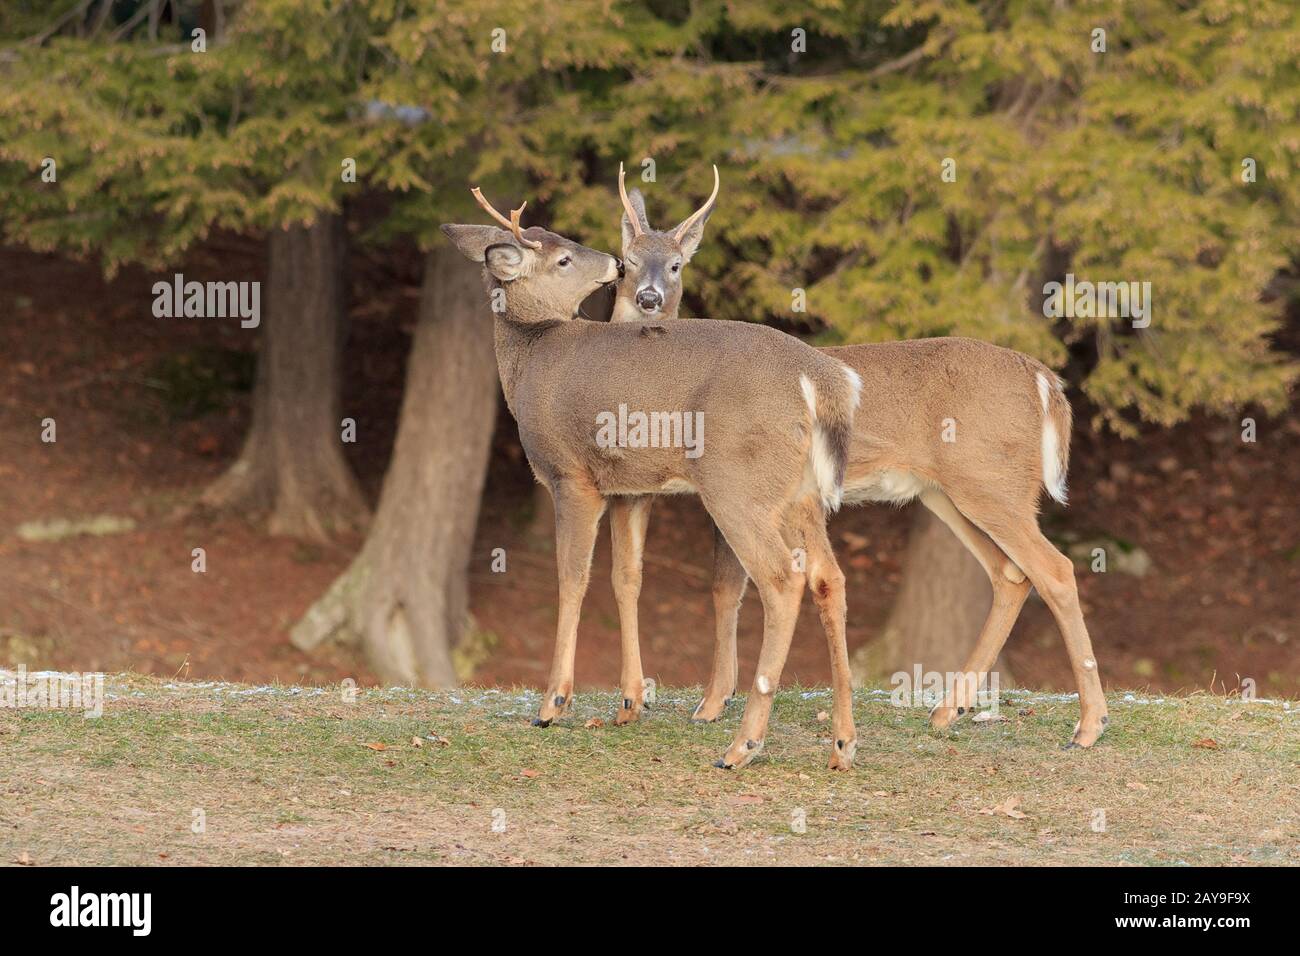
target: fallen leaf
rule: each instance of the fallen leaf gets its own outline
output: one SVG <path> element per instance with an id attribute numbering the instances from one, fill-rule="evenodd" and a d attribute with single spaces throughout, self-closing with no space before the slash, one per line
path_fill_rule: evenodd
<path id="1" fill-rule="evenodd" d="M 28 866 L 32 865 L 32 859 L 27 851 L 22 851 L 13 862 L 19 865 Z"/>
<path id="2" fill-rule="evenodd" d="M 764 802 L 764 798 L 759 795 L 753 795 L 744 794 L 740 795 L 735 795 L 729 798 L 729 802 L 735 805 L 760 805 Z"/>
<path id="3" fill-rule="evenodd" d="M 521 775 L 526 778 L 532 779 L 541 776 L 541 772 L 534 769 L 525 769 L 520 771 Z"/>
<path id="4" fill-rule="evenodd" d="M 419 748 L 423 748 L 423 741 L 417 736 L 413 736 L 411 739 L 411 743 L 414 747 Z"/>
<path id="5" fill-rule="evenodd" d="M 1018 797 L 1008 797 L 1005 801 L 990 808 L 983 808 L 977 812 L 986 815 L 993 815 L 1002 814 L 1014 819 L 1025 819 L 1027 815 L 1015 808 L 1021 803 Z"/>
<path id="6" fill-rule="evenodd" d="M 1008 722 L 1009 718 L 1000 714 L 995 714 L 991 711 L 981 711 L 972 717 L 972 722 L 992 722 L 999 721 Z"/>
<path id="7" fill-rule="evenodd" d="M 816 719 L 819 722 L 824 722 L 829 718 L 829 714 L 825 710 L 817 712 Z"/>
<path id="8" fill-rule="evenodd" d="M 870 541 L 869 537 L 847 531 L 841 533 L 840 538 L 848 547 L 851 552 L 860 551 L 869 545 Z"/>
<path id="9" fill-rule="evenodd" d="M 1195 748 L 1214 750 L 1219 749 L 1219 745 L 1214 739 L 1206 737 L 1196 741 L 1191 745 Z"/>
<path id="10" fill-rule="evenodd" d="M 584 727 L 587 729 L 594 729 L 603 727 L 605 724 L 604 720 L 599 718 L 591 718 L 585 722 Z"/>
<path id="11" fill-rule="evenodd" d="M 1144 791 L 1148 789 L 1147 786 L 1139 782 L 1134 781 L 1130 781 L 1126 783 L 1127 788 L 1136 791 Z"/>
<path id="12" fill-rule="evenodd" d="M 387 745 L 379 742 L 372 742 L 362 745 L 367 748 L 376 751 L 384 751 L 388 749 Z"/>

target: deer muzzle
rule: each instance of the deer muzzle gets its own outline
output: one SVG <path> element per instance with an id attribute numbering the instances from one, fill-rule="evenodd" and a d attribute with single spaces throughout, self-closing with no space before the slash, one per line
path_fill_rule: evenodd
<path id="1" fill-rule="evenodd" d="M 636 303 L 643 311 L 650 312 L 655 312 L 663 305 L 663 296 L 658 290 L 651 287 L 646 287 L 637 291 L 635 298 Z"/>

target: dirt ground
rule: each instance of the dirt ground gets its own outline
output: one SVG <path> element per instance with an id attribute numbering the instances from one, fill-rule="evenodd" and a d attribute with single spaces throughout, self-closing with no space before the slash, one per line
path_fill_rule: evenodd
<path id="1" fill-rule="evenodd" d="M 793 688 L 779 692 L 763 755 L 742 772 L 711 767 L 736 730 L 741 707 L 734 705 L 717 725 L 688 722 L 699 689 L 666 689 L 643 723 L 615 728 L 611 693 L 579 695 L 573 717 L 544 730 L 527 724 L 539 701 L 536 691 L 486 689 L 437 694 L 396 688 L 361 690 L 352 697 L 335 687 L 246 686 L 113 677 L 106 684 L 102 715 L 92 720 L 73 710 L 0 710 L 0 865 L 722 864 L 727 865 L 1300 865 L 1300 709 L 1277 702 L 1110 694 L 1111 728 L 1092 751 L 1060 749 L 1078 715 L 1074 699 L 1019 691 L 1002 694 L 998 720 L 959 723 L 953 732 L 931 732 L 923 708 L 895 708 L 883 692 L 857 693 L 858 759 L 848 773 L 829 772 L 828 691 Z"/>
<path id="2" fill-rule="evenodd" d="M 232 321 L 155 319 L 150 312 L 153 275 L 130 269 L 107 283 L 94 266 L 0 248 L 0 600 L 0 664 L 259 682 L 321 683 L 351 677 L 370 682 L 363 662 L 340 650 L 309 658 L 288 645 L 287 629 L 347 564 L 357 539 L 322 549 L 266 537 L 239 515 L 195 515 L 186 505 L 234 458 L 247 425 L 251 335 Z M 1073 447 L 1070 508 L 1048 510 L 1044 524 L 1052 535 L 1105 536 L 1142 548 L 1152 564 L 1147 575 L 1080 573 L 1081 597 L 1107 687 L 1231 691 L 1249 676 L 1261 696 L 1300 696 L 1300 517 L 1295 509 L 1300 426 L 1292 417 L 1259 421 L 1257 443 L 1242 443 L 1236 421 L 1204 419 L 1128 442 L 1092 432 L 1076 396 L 1079 425 Z M 536 685 L 544 680 L 555 620 L 555 577 L 549 545 L 527 538 L 533 488 L 511 418 L 502 408 L 472 574 L 474 615 L 495 646 L 473 677 L 484 685 Z M 677 499 L 659 504 L 651 524 L 642 605 L 643 650 L 647 673 L 664 685 L 698 685 L 706 676 L 712 631 L 709 527 L 697 501 Z M 369 493 L 376 496 L 391 447 L 419 279 L 411 263 L 359 265 L 342 407 L 358 421 L 358 441 L 346 451 Z M 850 581 L 849 648 L 877 635 L 897 588 L 910 513 L 872 506 L 836 516 L 832 530 Z M 582 624 L 577 669 L 579 687 L 612 687 L 618 676 L 617 613 L 608 579 L 608 536 L 602 535 Z M 1064 650 L 1045 607 L 1033 600 L 1008 644 L 1010 668 L 1023 686 L 1068 689 L 1072 686 Z M 262 278 L 260 249 L 244 241 L 216 240 L 182 268 L 187 278 L 227 277 Z M 809 686 L 829 679 L 823 636 L 807 601 L 785 676 Z M 130 518 L 132 530 L 29 541 L 18 533 L 24 523 L 98 517 Z M 757 653 L 762 609 L 750 599 L 741 617 L 742 684 Z M 509 573 L 491 574 L 490 553 L 506 548 Z M 193 574 L 191 551 L 206 549 L 208 573 Z M 57 442 L 40 441 L 45 418 L 56 420 Z"/>

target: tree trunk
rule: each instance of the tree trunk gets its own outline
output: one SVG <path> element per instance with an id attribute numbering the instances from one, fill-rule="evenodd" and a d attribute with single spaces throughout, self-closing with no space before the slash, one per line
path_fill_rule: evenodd
<path id="1" fill-rule="evenodd" d="M 992 588 L 982 567 L 940 519 L 918 503 L 909 539 L 901 587 L 880 637 L 856 652 L 853 662 L 854 678 L 859 682 L 875 682 L 902 671 L 911 676 L 919 663 L 923 672 L 946 674 L 960 671 L 973 647 L 992 603 Z M 1010 682 L 1010 673 L 1000 657 L 997 666 L 999 683 L 1004 686 Z"/>
<path id="2" fill-rule="evenodd" d="M 350 566 L 292 630 L 291 639 L 298 648 L 309 651 L 327 638 L 362 645 L 373 668 L 387 682 L 441 688 L 457 682 L 452 653 L 468 624 L 468 572 L 498 401 L 492 322 L 477 269 L 449 247 L 428 255 L 393 456 L 385 479 L 375 518 L 363 548 Z"/>
<path id="3" fill-rule="evenodd" d="M 273 231 L 269 238 L 269 269 L 267 297 L 253 399 L 252 423 L 239 458 L 201 497 L 204 505 L 269 513 L 270 533 L 321 541 L 338 531 L 364 527 L 369 509 L 342 453 L 339 396 L 341 350 L 346 331 L 346 233 L 342 216 L 323 216 L 316 224 Z"/>

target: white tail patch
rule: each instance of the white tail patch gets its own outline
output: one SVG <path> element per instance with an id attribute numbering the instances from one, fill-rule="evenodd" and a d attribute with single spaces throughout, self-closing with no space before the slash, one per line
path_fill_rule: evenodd
<path id="1" fill-rule="evenodd" d="M 1062 504 L 1067 503 L 1066 477 L 1062 469 L 1059 440 L 1055 425 L 1048 411 L 1050 394 L 1053 388 L 1060 388 L 1060 381 L 1052 382 L 1045 373 L 1039 372 L 1036 377 L 1038 390 L 1043 410 L 1043 417 L 1041 441 L 1042 471 L 1043 484 L 1050 497 Z"/>
<path id="2" fill-rule="evenodd" d="M 817 398 L 815 388 L 813 384 L 806 374 L 800 373 L 800 387 L 806 404 L 814 420 L 816 420 L 817 414 Z"/>
<path id="3" fill-rule="evenodd" d="M 812 474 L 805 474 L 805 481 L 811 480 L 817 491 L 823 506 L 828 513 L 836 511 L 839 507 L 841 499 L 841 489 L 836 480 L 835 459 L 825 433 L 818 420 L 817 411 L 817 396 L 815 387 L 808 377 L 800 373 L 800 387 L 812 417 L 812 442 L 807 470 Z"/>
<path id="4" fill-rule="evenodd" d="M 852 404 L 853 409 L 857 409 L 860 403 L 861 397 L 862 382 L 859 374 L 853 369 L 846 365 L 841 365 L 849 382 L 853 397 Z"/>

